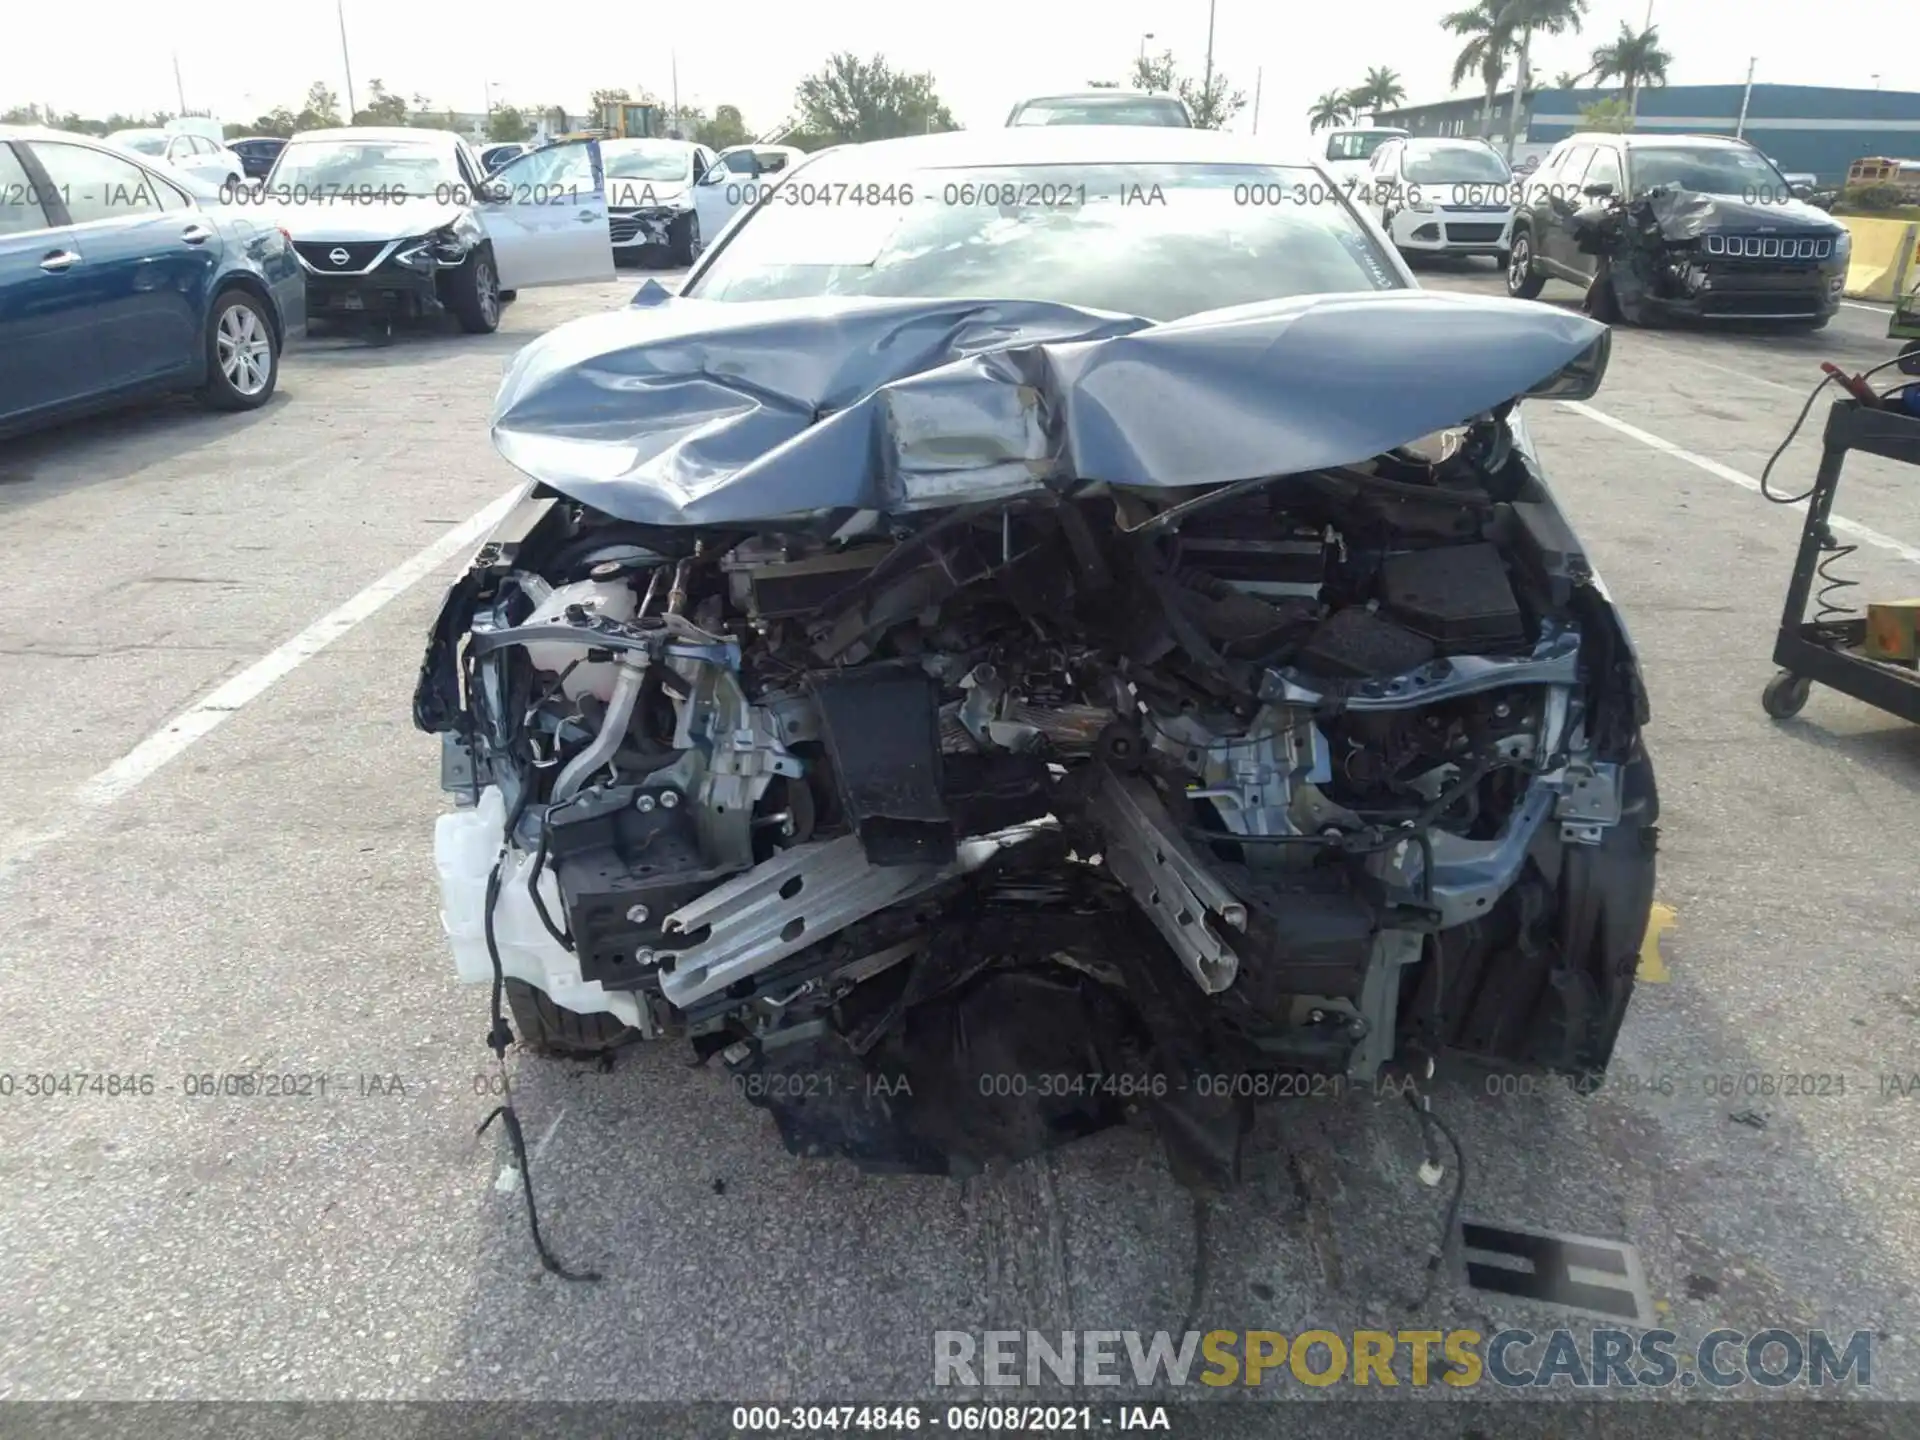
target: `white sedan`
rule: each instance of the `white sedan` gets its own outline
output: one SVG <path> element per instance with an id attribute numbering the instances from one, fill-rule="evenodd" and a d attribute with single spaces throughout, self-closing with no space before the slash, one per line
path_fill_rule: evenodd
<path id="1" fill-rule="evenodd" d="M 807 153 L 792 146 L 744 144 L 723 149 L 692 191 L 701 235 L 709 244 L 741 209 L 760 203 L 760 198 L 783 178 L 786 171 Z"/>
<path id="2" fill-rule="evenodd" d="M 1486 142 L 1475 139 L 1406 138 L 1387 141 L 1374 155 L 1361 199 L 1378 214 L 1382 228 L 1402 253 L 1492 257 L 1504 268 L 1515 212 L 1514 178 L 1505 161 Z"/>
<path id="3" fill-rule="evenodd" d="M 637 254 L 644 249 L 664 247 L 673 265 L 689 265 L 698 254 L 708 234 L 696 209 L 693 190 L 715 161 L 714 153 L 705 146 L 682 140 L 637 138 L 600 141 L 612 246 L 616 256 Z"/>
<path id="4" fill-rule="evenodd" d="M 212 187 L 230 186 L 237 187 L 245 183 L 245 168 L 241 157 L 230 149 L 202 135 L 170 132 L 158 129 L 129 129 L 114 132 L 105 137 L 108 143 L 134 152 L 152 161 L 159 161 Z"/>

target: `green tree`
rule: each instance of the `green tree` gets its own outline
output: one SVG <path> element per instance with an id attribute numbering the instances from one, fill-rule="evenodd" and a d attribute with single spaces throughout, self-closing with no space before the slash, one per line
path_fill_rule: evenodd
<path id="1" fill-rule="evenodd" d="M 1521 130 L 1521 117 L 1532 86 L 1529 63 L 1531 41 L 1535 34 L 1558 36 L 1569 31 L 1579 33 L 1589 0 L 1506 0 L 1501 12 L 1503 22 L 1515 36 L 1516 75 L 1515 100 L 1509 114 L 1506 153 L 1511 158 Z"/>
<path id="2" fill-rule="evenodd" d="M 304 108 L 295 116 L 295 129 L 301 131 L 338 127 L 342 124 L 338 96 L 324 82 L 316 81 L 310 87 L 305 98 Z"/>
<path id="3" fill-rule="evenodd" d="M 1348 93 L 1339 91 L 1329 91 L 1322 94 L 1309 109 L 1308 114 L 1311 132 L 1324 128 L 1335 128 L 1349 123 L 1352 117 Z"/>
<path id="4" fill-rule="evenodd" d="M 1220 130 L 1245 107 L 1248 101 L 1244 91 L 1232 89 L 1224 72 L 1216 69 L 1206 87 L 1191 77 L 1182 77 L 1177 83 L 1177 93 L 1185 104 L 1197 128 Z"/>
<path id="5" fill-rule="evenodd" d="M 1134 64 L 1131 79 L 1131 89 L 1162 93 L 1174 93 L 1176 89 L 1176 62 L 1172 50 L 1163 50 L 1157 57 L 1138 56 Z"/>
<path id="6" fill-rule="evenodd" d="M 1387 67 L 1375 67 L 1368 70 L 1365 81 L 1351 92 L 1349 97 L 1355 112 L 1370 112 L 1377 118 L 1378 114 L 1397 105 L 1405 99 L 1406 92 L 1396 72 Z"/>
<path id="7" fill-rule="evenodd" d="M 388 91 L 381 80 L 376 78 L 369 82 L 369 103 L 354 114 L 353 123 L 359 125 L 400 126 L 408 123 L 410 110 L 407 100 L 402 96 Z"/>
<path id="8" fill-rule="evenodd" d="M 1583 106 L 1580 112 L 1580 129 L 1611 133 L 1624 133 L 1634 129 L 1634 118 L 1627 103 L 1623 99 L 1609 97 Z"/>
<path id="9" fill-rule="evenodd" d="M 1441 19 L 1441 26 L 1451 33 L 1466 38 L 1466 42 L 1456 56 L 1451 73 L 1450 86 L 1457 89 L 1470 74 L 1478 76 L 1483 86 L 1483 102 L 1478 134 L 1483 139 L 1490 138 L 1495 98 L 1512 48 L 1512 31 L 1503 14 L 1505 0 L 1479 0 L 1472 8 L 1449 13 Z"/>
<path id="10" fill-rule="evenodd" d="M 716 106 L 712 119 L 703 119 L 693 126 L 690 133 L 694 140 L 716 150 L 747 143 L 753 138 L 738 107 L 724 104 Z"/>
<path id="11" fill-rule="evenodd" d="M 1573 90 L 1582 88 L 1590 72 L 1580 72 L 1562 71 L 1557 73 L 1554 79 L 1552 88 L 1559 90 Z"/>
<path id="12" fill-rule="evenodd" d="M 293 135 L 298 125 L 298 119 L 292 111 L 283 105 L 257 117 L 250 128 L 244 132 L 255 135 L 287 138 Z"/>
<path id="13" fill-rule="evenodd" d="M 486 137 L 490 142 L 522 142 L 530 138 L 534 132 L 532 125 L 523 111 L 513 107 L 497 106 L 488 117 Z"/>
<path id="14" fill-rule="evenodd" d="M 1243 91 L 1234 90 L 1224 73 L 1216 68 L 1209 84 L 1179 74 L 1176 60 L 1172 50 L 1163 50 L 1158 56 L 1137 56 L 1130 77 L 1131 89 L 1176 94 L 1185 103 L 1197 128 L 1220 129 L 1244 108 L 1247 102 Z"/>
<path id="15" fill-rule="evenodd" d="M 1591 72 L 1598 84 L 1617 76 L 1621 79 L 1626 107 L 1630 115 L 1637 115 L 1638 94 L 1641 89 L 1664 86 L 1673 57 L 1660 45 L 1657 25 L 1636 33 L 1622 20 L 1617 37 L 1612 42 L 1594 49 L 1591 55 Z"/>
<path id="16" fill-rule="evenodd" d="M 855 143 L 959 128 L 946 105 L 939 99 L 931 73 L 909 74 L 895 71 L 881 54 L 864 61 L 850 51 L 834 53 L 820 71 L 802 81 L 794 94 L 800 131 L 817 146 L 840 143 Z"/>

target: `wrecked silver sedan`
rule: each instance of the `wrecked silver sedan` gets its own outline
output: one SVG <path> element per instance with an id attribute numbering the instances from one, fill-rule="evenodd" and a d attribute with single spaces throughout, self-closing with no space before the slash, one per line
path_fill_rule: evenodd
<path id="1" fill-rule="evenodd" d="M 1361 1077 L 1465 1057 L 1599 1078 L 1628 1006 L 1653 886 L 1657 794 L 1641 738 L 1647 702 L 1622 623 L 1545 484 L 1516 405 L 1526 395 L 1591 395 L 1608 357 L 1605 327 L 1543 306 L 1418 292 L 1374 232 L 1310 170 L 1275 169 L 1210 132 L 1015 131 L 895 141 L 817 156 L 784 181 L 871 202 L 764 205 L 731 226 L 677 298 L 650 284 L 628 309 L 563 325 L 519 354 L 499 390 L 493 438 L 530 484 L 444 602 L 418 683 L 416 723 L 441 737 L 454 809 L 438 823 L 443 915 L 462 977 L 492 984 L 525 1045 L 574 1055 L 670 1037 L 736 1074 L 796 1153 L 840 1155 L 872 1168 L 958 1174 L 1074 1139 L 1144 1111 L 1189 1184 L 1229 1184 L 1263 1076 Z"/>

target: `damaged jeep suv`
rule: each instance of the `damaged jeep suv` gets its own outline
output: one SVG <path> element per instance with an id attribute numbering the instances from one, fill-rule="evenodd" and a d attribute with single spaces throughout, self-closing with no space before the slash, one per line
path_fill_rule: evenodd
<path id="1" fill-rule="evenodd" d="M 1657 793 L 1641 737 L 1647 705 L 1627 633 L 1547 488 L 1516 404 L 1526 395 L 1590 396 L 1607 362 L 1609 333 L 1591 319 L 1507 300 L 1420 292 L 1345 202 L 1236 206 L 1237 185 L 1322 198 L 1325 181 L 1212 131 L 1055 129 L 916 137 L 815 156 L 789 179 L 871 191 L 858 213 L 766 206 L 729 230 L 676 297 L 648 285 L 627 309 L 562 325 L 516 357 L 495 402 L 494 443 L 530 483 L 443 602 L 415 691 L 415 723 L 442 738 L 443 784 L 456 799 L 435 833 L 443 919 L 462 978 L 491 985 L 528 1045 L 565 1054 L 675 1036 L 734 1074 L 796 1153 L 840 1155 L 874 1168 L 960 1175 L 1148 1114 L 1183 1181 L 1230 1183 L 1255 1098 L 1289 1075 L 1360 1077 L 1464 1057 L 1599 1080 L 1626 1012 L 1652 894 Z"/>
<path id="2" fill-rule="evenodd" d="M 1667 318 L 1783 322 L 1805 329 L 1819 329 L 1836 313 L 1843 294 L 1851 242 L 1847 229 L 1803 198 L 1807 187 L 1791 185 L 1764 155 L 1743 141 L 1719 136 L 1643 136 L 1593 133 L 1569 136 L 1524 183 L 1509 256 L 1507 290 L 1514 298 L 1535 298 L 1549 277 L 1578 284 L 1588 289 L 1588 312 L 1599 320 L 1651 324 Z"/>

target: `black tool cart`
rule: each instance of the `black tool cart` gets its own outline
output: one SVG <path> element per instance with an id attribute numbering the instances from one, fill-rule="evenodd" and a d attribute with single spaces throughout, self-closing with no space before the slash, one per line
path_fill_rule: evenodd
<path id="1" fill-rule="evenodd" d="M 1797 714 L 1805 704 L 1814 681 L 1913 722 L 1920 722 L 1920 670 L 1892 661 L 1868 658 L 1863 649 L 1868 623 L 1864 618 L 1843 618 L 1840 608 L 1823 603 L 1825 594 L 1852 582 L 1838 581 L 1824 565 L 1854 550 L 1835 541 L 1828 523 L 1846 454 L 1856 450 L 1920 467 L 1920 416 L 1895 407 L 1866 405 L 1856 398 L 1835 401 L 1827 417 L 1822 460 L 1813 486 L 1773 658 L 1781 670 L 1766 686 L 1761 701 L 1767 714 L 1779 720 Z M 1821 581 L 1823 602 L 1814 620 L 1804 617 L 1816 583 Z"/>

